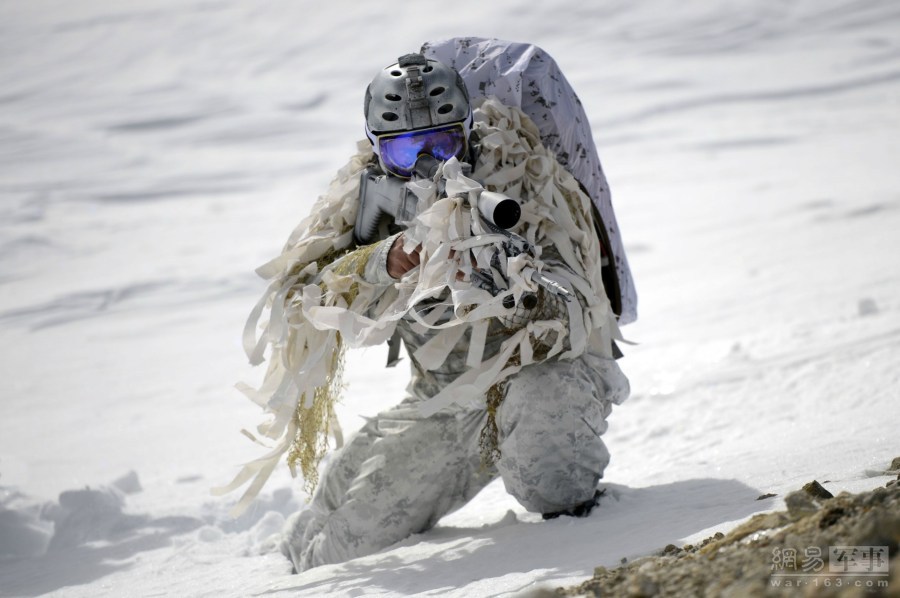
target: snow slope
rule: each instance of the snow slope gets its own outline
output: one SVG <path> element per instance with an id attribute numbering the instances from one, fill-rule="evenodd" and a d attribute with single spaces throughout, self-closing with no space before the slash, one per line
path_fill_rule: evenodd
<path id="1" fill-rule="evenodd" d="M 833 491 L 866 489 L 885 483 L 878 474 L 900 451 L 900 359 L 900 174 L 900 8 L 888 0 L 603 2 L 399 4 L 192 1 L 33 0 L 0 3 L 0 387 L 0 596 L 317 596 L 402 595 L 491 596 L 584 579 L 593 569 L 725 528 L 755 512 L 780 507 L 780 498 L 756 502 L 762 493 L 784 493 L 815 477 Z M 584 102 L 606 170 L 640 296 L 640 320 L 623 331 L 634 342 L 621 364 L 632 381 L 633 397 L 613 414 L 607 441 L 613 455 L 603 505 L 589 519 L 540 521 L 494 485 L 432 530 L 375 555 L 294 576 L 272 543 L 284 517 L 306 500 L 298 483 L 280 470 L 253 509 L 236 521 L 226 515 L 231 503 L 207 493 L 262 450 L 238 434 L 261 416 L 231 385 L 260 378 L 245 363 L 239 339 L 244 317 L 264 287 L 251 272 L 277 250 L 360 138 L 362 91 L 375 71 L 424 41 L 465 33 L 536 42 L 554 55 Z M 349 387 L 339 416 L 348 432 L 401 397 L 404 372 L 382 370 L 383 349 L 351 354 Z"/>

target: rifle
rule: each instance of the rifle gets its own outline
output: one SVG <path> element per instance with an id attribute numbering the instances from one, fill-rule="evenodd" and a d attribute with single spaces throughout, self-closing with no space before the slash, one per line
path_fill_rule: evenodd
<path id="1" fill-rule="evenodd" d="M 406 186 L 406 181 L 370 168 L 361 173 L 360 188 L 360 204 L 354 229 L 354 240 L 359 244 L 367 244 L 377 240 L 379 231 L 386 217 L 392 218 L 395 224 L 400 226 L 416 217 L 418 197 Z M 522 213 L 519 202 L 501 193 L 484 190 L 480 190 L 476 200 L 478 217 L 484 228 L 505 238 L 499 246 L 507 259 L 526 253 L 534 256 L 534 248 L 526 239 L 508 230 L 517 224 Z M 548 291 L 570 302 L 574 297 L 570 290 L 528 266 L 521 272 L 528 278 Z M 473 268 L 472 284 L 495 296 L 508 289 L 508 279 L 504 288 L 498 284 L 491 271 L 481 268 Z M 413 177 L 432 180 L 441 163 L 431 155 L 421 154 L 416 161 Z M 499 250 L 491 258 L 491 269 L 504 279 Z M 538 299 L 532 294 L 523 295 L 523 306 L 531 310 L 536 304 Z M 506 296 L 503 303 L 506 308 L 514 307 L 513 296 Z M 438 193 L 443 194 L 444 190 L 441 186 Z"/>

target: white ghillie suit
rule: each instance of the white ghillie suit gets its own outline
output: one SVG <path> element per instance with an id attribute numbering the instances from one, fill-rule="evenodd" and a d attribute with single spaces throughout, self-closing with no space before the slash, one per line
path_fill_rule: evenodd
<path id="1" fill-rule="evenodd" d="M 333 424 L 333 408 L 344 348 L 381 343 L 399 332 L 410 355 L 412 374 L 407 396 L 398 406 L 371 419 L 329 462 L 309 507 L 290 519 L 283 547 L 298 571 L 369 554 L 434 525 L 444 514 L 464 504 L 493 479 L 501 475 L 508 491 L 532 512 L 560 512 L 590 499 L 609 457 L 601 439 L 612 404 L 628 398 L 628 384 L 613 358 L 613 339 L 619 336 L 615 317 L 604 287 L 600 240 L 594 223 L 592 199 L 542 142 L 539 128 L 518 108 L 490 99 L 476 101 L 474 132 L 481 141 L 471 178 L 464 177 L 457 161 L 449 160 L 432 180 L 413 184 L 420 210 L 405 232 L 407 251 L 421 244 L 421 264 L 396 282 L 386 272 L 386 258 L 394 237 L 358 249 L 352 245 L 352 230 L 358 206 L 359 174 L 374 158 L 364 143 L 288 242 L 283 254 L 260 270 L 273 284 L 250 318 L 244 339 L 252 362 L 260 362 L 266 346 L 271 346 L 270 364 L 262 388 L 245 392 L 273 416 L 258 431 L 278 444 L 268 455 L 248 465 L 224 492 L 253 480 L 237 509 L 251 501 L 285 452 L 292 466 L 299 463 L 308 482 L 315 482 L 315 467 L 326 448 L 323 436 Z M 501 264 L 518 307 L 504 308 L 502 293 L 496 297 L 456 278 L 461 271 L 467 281 L 473 267 L 488 268 L 501 239 L 482 228 L 468 202 L 483 187 L 522 200 L 522 218 L 514 231 L 536 246 L 535 255 L 520 255 Z M 578 301 L 566 302 L 535 286 L 523 273 L 533 267 L 573 292 Z M 260 339 L 253 338 L 255 324 L 266 307 L 271 311 Z M 531 310 L 520 306 L 523 294 L 535 294 L 538 302 Z M 443 177 L 446 192 L 438 197 L 438 179 Z"/>

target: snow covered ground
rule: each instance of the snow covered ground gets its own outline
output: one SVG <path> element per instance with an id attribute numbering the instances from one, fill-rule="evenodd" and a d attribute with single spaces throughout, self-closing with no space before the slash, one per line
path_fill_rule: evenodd
<path id="1" fill-rule="evenodd" d="M 583 580 L 597 566 L 724 530 L 755 512 L 781 507 L 781 495 L 814 478 L 834 492 L 884 485 L 879 474 L 900 451 L 900 169 L 900 7 L 890 0 L 601 1 L 397 3 L 181 0 L 0 1 L 0 495 L 0 596 L 493 596 Z M 523 511 L 496 483 L 432 530 L 373 556 L 296 575 L 271 543 L 284 518 L 306 500 L 299 483 L 280 470 L 251 511 L 234 521 L 226 513 L 235 498 L 214 499 L 208 493 L 261 451 L 237 432 L 258 422 L 261 414 L 231 386 L 261 376 L 246 365 L 239 339 L 245 315 L 264 288 L 252 270 L 275 253 L 362 135 L 362 90 L 377 70 L 426 41 L 465 33 L 539 43 L 557 59 L 586 106 L 610 184 L 640 295 L 640 320 L 623 331 L 634 342 L 621 364 L 632 381 L 633 397 L 613 414 L 607 440 L 614 458 L 605 478 L 608 497 L 589 519 L 547 521 Z M 351 354 L 349 387 L 339 416 L 348 432 L 400 398 L 404 371 L 383 371 L 384 350 Z"/>

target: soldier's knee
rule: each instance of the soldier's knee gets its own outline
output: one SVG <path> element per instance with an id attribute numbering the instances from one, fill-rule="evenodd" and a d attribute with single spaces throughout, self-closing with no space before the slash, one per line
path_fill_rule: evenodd
<path id="1" fill-rule="evenodd" d="M 507 490 L 529 511 L 545 513 L 563 511 L 591 498 L 603 471 L 609 462 L 609 454 L 602 440 L 582 423 L 579 430 L 548 432 L 536 432 L 525 427 L 518 427 L 502 441 L 500 446 L 501 456 L 496 465 Z"/>
<path id="2" fill-rule="evenodd" d="M 599 435 L 605 431 L 610 404 L 603 399 L 602 390 L 585 370 L 585 365 L 577 360 L 547 363 L 523 369 L 507 386 L 507 393 L 498 415 L 501 456 L 497 466 L 508 491 L 529 510 L 545 513 L 564 510 L 593 497 L 597 483 L 609 461 L 609 454 Z"/>

